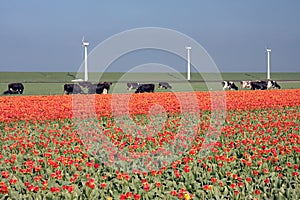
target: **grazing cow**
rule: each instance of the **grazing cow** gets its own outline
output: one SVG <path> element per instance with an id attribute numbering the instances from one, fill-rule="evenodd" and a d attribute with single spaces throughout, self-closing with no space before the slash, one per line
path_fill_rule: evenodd
<path id="1" fill-rule="evenodd" d="M 238 90 L 238 88 L 233 81 L 224 81 L 222 82 L 223 90 L 227 89 L 234 90 Z"/>
<path id="2" fill-rule="evenodd" d="M 246 87 L 251 89 L 252 90 L 263 90 L 275 88 L 273 89 L 279 89 L 281 88 L 276 81 L 270 80 L 266 81 L 262 81 L 258 80 L 256 81 L 247 81 L 241 82 L 243 88 L 247 88 Z"/>
<path id="3" fill-rule="evenodd" d="M 96 90 L 96 94 L 107 94 L 109 89 L 110 89 L 110 87 L 112 84 L 112 82 L 105 82 L 101 83 L 98 83 Z"/>
<path id="4" fill-rule="evenodd" d="M 280 85 L 275 81 L 271 80 L 269 80 L 267 84 L 267 88 L 270 89 L 272 88 L 277 89 L 281 89 Z"/>
<path id="5" fill-rule="evenodd" d="M 250 82 L 251 88 L 251 90 L 266 90 L 267 88 L 267 82 L 265 81 L 252 81 Z"/>
<path id="6" fill-rule="evenodd" d="M 143 84 L 139 86 L 138 89 L 134 92 L 137 93 L 152 92 L 154 92 L 155 85 L 153 84 Z"/>
<path id="7" fill-rule="evenodd" d="M 8 85 L 8 90 L 3 93 L 4 94 L 23 94 L 24 88 L 24 87 L 22 83 L 11 83 L 9 84 Z"/>
<path id="8" fill-rule="evenodd" d="M 135 82 L 127 82 L 127 90 L 131 91 L 129 90 L 133 89 L 137 89 L 140 84 L 141 83 Z"/>
<path id="9" fill-rule="evenodd" d="M 241 88 L 247 88 L 251 89 L 251 83 L 250 85 L 251 81 L 241 81 L 240 84 L 241 84 Z"/>
<path id="10" fill-rule="evenodd" d="M 93 84 L 88 87 L 88 93 L 91 94 L 107 94 L 109 89 L 111 88 L 109 87 L 113 84 L 110 82 L 102 82 L 104 83 Z"/>
<path id="11" fill-rule="evenodd" d="M 159 82 L 159 87 L 157 88 L 161 89 L 163 88 L 166 89 L 172 89 L 172 87 L 169 83 L 165 82 Z"/>
<path id="12" fill-rule="evenodd" d="M 78 84 L 65 84 L 64 87 L 64 94 L 82 94 L 84 93 L 81 88 Z"/>

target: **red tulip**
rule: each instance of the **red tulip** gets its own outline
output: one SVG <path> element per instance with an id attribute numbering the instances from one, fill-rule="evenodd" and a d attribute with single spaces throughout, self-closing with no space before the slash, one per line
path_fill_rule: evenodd
<path id="1" fill-rule="evenodd" d="M 1 174 L 3 178 L 8 178 L 9 176 L 9 172 L 7 171 L 2 171 Z"/>
<path id="2" fill-rule="evenodd" d="M 187 164 L 184 168 L 184 172 L 187 172 L 185 173 L 190 172 L 190 168 Z"/>
<path id="3" fill-rule="evenodd" d="M 10 184 L 16 184 L 17 183 L 17 179 L 13 178 L 11 179 L 10 180 Z"/>
<path id="4" fill-rule="evenodd" d="M 156 187 L 159 187 L 157 188 L 161 187 L 162 183 L 161 185 L 161 182 L 156 182 Z"/>
<path id="5" fill-rule="evenodd" d="M 216 183 L 217 182 L 217 178 L 211 178 L 212 183 Z"/>
<path id="6" fill-rule="evenodd" d="M 134 195 L 134 200 L 138 200 L 142 198 L 141 197 L 139 194 L 134 194 L 133 197 Z"/>
<path id="7" fill-rule="evenodd" d="M 95 184 L 94 179 L 90 179 L 86 182 L 86 186 L 87 186 L 92 189 L 96 188 L 95 187 Z"/>
<path id="8" fill-rule="evenodd" d="M 256 190 L 253 192 L 257 195 L 258 195 L 262 192 L 260 190 Z"/>
<path id="9" fill-rule="evenodd" d="M 106 188 L 107 184 L 104 182 L 100 184 L 101 188 Z"/>
<path id="10" fill-rule="evenodd" d="M 293 172 L 292 175 L 296 177 L 300 174 L 297 172 Z"/>
<path id="11" fill-rule="evenodd" d="M 169 193 L 173 196 L 176 196 L 177 194 L 176 190 L 173 190 Z"/>

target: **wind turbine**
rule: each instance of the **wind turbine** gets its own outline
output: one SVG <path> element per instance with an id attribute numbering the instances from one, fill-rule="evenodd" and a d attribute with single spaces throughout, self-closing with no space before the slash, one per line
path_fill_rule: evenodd
<path id="1" fill-rule="evenodd" d="M 85 69 L 84 74 L 84 81 L 88 81 L 88 74 L 87 59 L 87 48 L 89 44 L 88 42 L 84 41 L 84 37 L 83 35 L 82 41 L 82 45 L 84 48 L 84 68 L 85 66 L 84 71 Z"/>
<path id="2" fill-rule="evenodd" d="M 187 51 L 187 79 L 189 82 L 190 78 L 190 53 L 191 47 L 186 47 Z"/>
<path id="3" fill-rule="evenodd" d="M 270 80 L 270 57 L 271 49 L 270 48 L 266 48 L 267 56 L 267 80 Z"/>

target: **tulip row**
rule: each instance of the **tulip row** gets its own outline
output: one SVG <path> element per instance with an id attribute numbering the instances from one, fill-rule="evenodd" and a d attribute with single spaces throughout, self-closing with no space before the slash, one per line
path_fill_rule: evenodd
<path id="1" fill-rule="evenodd" d="M 20 120 L 50 120 L 71 118 L 82 111 L 87 112 L 86 109 L 90 109 L 98 116 L 111 116 L 113 112 L 124 109 L 132 114 L 147 114 L 151 106 L 155 104 L 162 106 L 167 113 L 178 113 L 189 109 L 182 106 L 196 106 L 201 110 L 210 110 L 213 103 L 211 99 L 215 97 L 217 92 L 196 92 L 192 93 L 184 92 L 172 93 L 167 92 L 163 93 L 126 94 L 91 95 L 80 95 L 64 96 L 60 95 L 54 96 L 30 96 L 0 97 L 0 103 L 1 107 L 0 120 L 8 122 Z M 225 101 L 227 110 L 240 109 L 246 110 L 260 108 L 272 108 L 299 105 L 300 99 L 300 89 L 293 89 L 289 90 L 255 91 L 227 91 L 225 95 L 219 91 L 221 97 L 216 100 Z M 192 100 L 191 104 L 188 103 Z"/>

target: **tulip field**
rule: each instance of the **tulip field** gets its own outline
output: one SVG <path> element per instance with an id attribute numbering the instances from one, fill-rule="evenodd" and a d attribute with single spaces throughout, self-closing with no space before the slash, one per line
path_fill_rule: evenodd
<path id="1" fill-rule="evenodd" d="M 146 200 L 159 199 L 276 199 L 300 199 L 300 89 L 283 89 L 285 90 L 241 91 L 225 91 L 226 101 L 226 110 L 219 137 L 208 147 L 209 151 L 203 154 L 204 147 L 212 117 L 212 110 L 210 92 L 193 92 L 197 100 L 197 113 L 182 113 L 176 94 L 171 92 L 130 94 L 128 106 L 129 114 L 137 127 L 151 123 L 150 106 L 159 105 L 164 111 L 164 120 L 157 131 L 142 135 L 138 135 L 135 128 L 123 129 L 116 122 L 112 108 L 112 94 L 102 95 L 76 95 L 84 105 L 90 103 L 96 115 L 81 114 L 80 105 L 74 110 L 74 95 L 30 96 L 0 96 L 0 199 L 101 199 L 105 200 L 118 199 Z M 164 163 L 157 170 L 148 166 L 147 170 L 121 170 L 112 165 L 113 157 L 102 159 L 97 153 L 93 153 L 81 136 L 85 131 L 91 134 L 101 129 L 101 138 L 106 138 L 116 149 L 129 152 L 130 155 L 142 156 L 157 152 L 173 140 L 185 121 L 193 120 L 195 114 L 199 116 L 199 120 L 193 123 L 194 137 L 186 138 L 192 142 L 179 157 L 169 163 Z M 188 105 L 188 93 L 181 93 L 186 97 L 184 105 Z M 134 162 L 135 157 L 131 156 L 128 162 Z M 84 123 L 85 129 L 78 127 Z"/>

